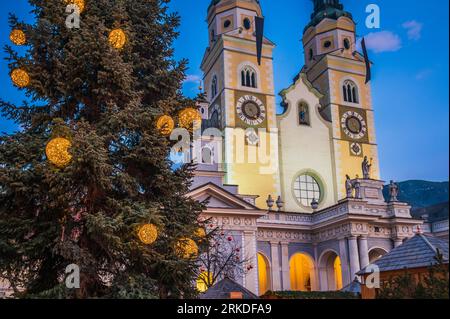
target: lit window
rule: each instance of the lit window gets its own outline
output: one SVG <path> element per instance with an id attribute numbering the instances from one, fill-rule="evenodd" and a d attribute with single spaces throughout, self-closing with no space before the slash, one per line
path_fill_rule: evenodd
<path id="1" fill-rule="evenodd" d="M 256 71 L 252 68 L 248 66 L 245 66 L 241 71 L 241 85 L 246 87 L 257 88 L 257 76 Z"/>
<path id="2" fill-rule="evenodd" d="M 321 190 L 319 184 L 315 178 L 307 174 L 303 174 L 305 175 L 301 175 L 295 180 L 294 189 L 295 196 L 302 206 L 310 207 L 313 200 L 320 201 L 321 199 Z"/>
<path id="3" fill-rule="evenodd" d="M 349 80 L 346 80 L 343 85 L 343 97 L 345 102 L 355 103 L 359 103 L 359 98 L 358 89 L 355 83 Z"/>

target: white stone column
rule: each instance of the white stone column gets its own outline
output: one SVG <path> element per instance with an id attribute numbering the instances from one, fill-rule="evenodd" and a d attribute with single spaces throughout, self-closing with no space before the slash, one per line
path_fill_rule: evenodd
<path id="1" fill-rule="evenodd" d="M 343 286 L 346 286 L 351 283 L 351 282 L 354 278 L 353 279 L 350 275 L 349 258 L 347 250 L 347 242 L 346 238 L 340 238 L 339 241 L 339 245 L 341 262 L 342 274 Z"/>
<path id="2" fill-rule="evenodd" d="M 359 259 L 358 248 L 357 237 L 355 236 L 351 236 L 348 238 L 349 246 L 349 250 L 350 270 L 350 275 L 352 279 L 352 280 L 357 276 L 356 274 L 360 269 L 360 264 Z"/>
<path id="3" fill-rule="evenodd" d="M 360 265 L 361 269 L 369 265 L 370 263 L 368 249 L 368 240 L 367 236 L 360 236 L 359 239 L 359 249 L 360 261 Z"/>
<path id="4" fill-rule="evenodd" d="M 289 243 L 285 242 L 281 242 L 281 248 L 282 268 L 282 288 L 284 291 L 288 291 L 291 289 L 290 280 L 290 273 L 289 256 L 289 252 L 288 247 Z"/>
<path id="5" fill-rule="evenodd" d="M 401 246 L 403 243 L 403 239 L 401 238 L 397 238 L 395 239 L 394 240 L 394 248 Z"/>
<path id="6" fill-rule="evenodd" d="M 277 242 L 270 242 L 271 250 L 271 277 L 272 283 L 271 287 L 272 291 L 280 291 L 282 290 L 281 279 L 281 275 L 279 247 L 279 243 Z"/>
<path id="7" fill-rule="evenodd" d="M 245 288 L 246 288 L 256 295 L 259 295 L 258 272 L 257 252 L 256 233 L 255 231 L 244 231 L 243 234 L 244 249 L 245 253 L 245 257 L 249 259 L 249 263 L 253 265 L 253 269 L 246 273 L 245 278 Z"/>

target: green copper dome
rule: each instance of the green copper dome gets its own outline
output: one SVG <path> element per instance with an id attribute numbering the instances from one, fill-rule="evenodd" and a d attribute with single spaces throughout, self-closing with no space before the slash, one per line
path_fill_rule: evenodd
<path id="1" fill-rule="evenodd" d="M 210 7 L 218 4 L 223 0 L 212 0 L 208 8 L 210 8 Z M 258 4 L 259 6 L 260 2 L 259 0 L 245 0 L 249 2 L 254 2 Z"/>
<path id="2" fill-rule="evenodd" d="M 311 16 L 311 20 L 309 24 L 305 27 L 304 31 L 306 31 L 309 27 L 318 25 L 321 21 L 327 18 L 335 20 L 339 19 L 341 17 L 347 17 L 352 19 L 352 14 L 344 10 L 344 6 L 340 2 L 339 0 L 313 0 L 314 4 L 314 11 Z"/>

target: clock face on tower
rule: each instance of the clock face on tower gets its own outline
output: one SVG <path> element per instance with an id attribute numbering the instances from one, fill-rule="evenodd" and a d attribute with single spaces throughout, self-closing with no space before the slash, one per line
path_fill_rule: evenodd
<path id="1" fill-rule="evenodd" d="M 362 115 L 355 111 L 349 111 L 344 113 L 341 119 L 341 124 L 343 132 L 350 138 L 354 140 L 359 140 L 365 137 L 367 132 L 367 124 Z"/>
<path id="2" fill-rule="evenodd" d="M 246 95 L 238 99 L 237 105 L 237 113 L 240 119 L 244 122 L 249 125 L 256 126 L 262 124 L 266 117 L 266 109 L 262 101 L 256 97 L 251 95 Z"/>

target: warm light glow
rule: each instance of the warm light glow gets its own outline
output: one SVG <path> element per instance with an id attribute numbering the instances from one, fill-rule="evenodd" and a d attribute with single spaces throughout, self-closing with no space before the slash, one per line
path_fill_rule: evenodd
<path id="1" fill-rule="evenodd" d="M 170 116 L 166 115 L 162 115 L 164 116 L 160 116 L 157 121 L 156 126 L 161 135 L 166 136 L 170 135 L 172 132 L 175 126 L 174 120 Z"/>
<path id="2" fill-rule="evenodd" d="M 72 158 L 69 152 L 69 148 L 72 146 L 70 140 L 63 138 L 54 138 L 47 144 L 46 149 L 46 155 L 48 160 L 54 165 L 59 168 L 63 168 L 67 166 L 71 162 Z"/>
<path id="3" fill-rule="evenodd" d="M 265 258 L 262 254 L 258 254 L 257 256 L 258 260 L 258 267 L 259 289 L 259 295 L 261 296 L 265 294 L 266 292 L 270 290 L 270 268 L 268 263 Z"/>
<path id="4" fill-rule="evenodd" d="M 191 131 L 200 128 L 202 119 L 201 115 L 199 111 L 193 108 L 186 108 L 179 113 L 179 123 L 181 127 Z"/>
<path id="5" fill-rule="evenodd" d="M 140 227 L 138 232 L 138 236 L 142 243 L 148 245 L 150 245 L 154 243 L 157 239 L 158 234 L 156 225 L 150 224 L 145 224 Z"/>
<path id="6" fill-rule="evenodd" d="M 176 245 L 176 254 L 181 258 L 185 259 L 189 259 L 196 258 L 198 255 L 198 247 L 196 243 L 191 239 L 187 238 L 182 238 L 184 239 L 180 239 Z"/>
<path id="7" fill-rule="evenodd" d="M 204 272 L 198 277 L 197 282 L 197 290 L 201 293 L 203 293 L 207 291 L 208 290 L 208 286 L 212 286 L 213 284 L 213 276 L 212 274 L 207 272 Z"/>
<path id="8" fill-rule="evenodd" d="M 291 258 L 290 265 L 290 271 L 291 291 L 311 291 L 312 289 L 311 281 L 313 274 L 313 263 L 307 255 L 298 253 Z"/>
<path id="9" fill-rule="evenodd" d="M 126 36 L 125 32 L 121 29 L 114 29 L 116 30 L 112 30 L 109 35 L 109 41 L 111 45 L 112 46 L 116 49 L 120 49 L 123 48 L 126 42 Z"/>
<path id="10" fill-rule="evenodd" d="M 196 237 L 201 238 L 205 238 L 206 236 L 206 232 L 204 228 L 201 227 L 197 229 L 195 233 Z"/>
<path id="11" fill-rule="evenodd" d="M 334 274 L 335 280 L 336 290 L 339 290 L 343 288 L 342 273 L 341 260 L 339 256 L 337 256 L 334 262 Z"/>
<path id="12" fill-rule="evenodd" d="M 83 0 L 65 0 L 66 5 L 73 4 L 77 5 L 80 11 L 80 13 L 84 11 L 85 5 L 85 1 Z"/>
<path id="13" fill-rule="evenodd" d="M 14 84 L 15 85 L 20 88 L 23 88 L 29 85 L 30 81 L 30 78 L 28 74 L 25 70 L 21 69 L 16 69 L 12 71 L 11 76 L 12 81 Z"/>
<path id="14" fill-rule="evenodd" d="M 18 29 L 14 29 L 10 34 L 10 38 L 11 42 L 15 44 L 20 46 L 26 44 L 26 37 L 25 33 L 21 30 Z"/>

